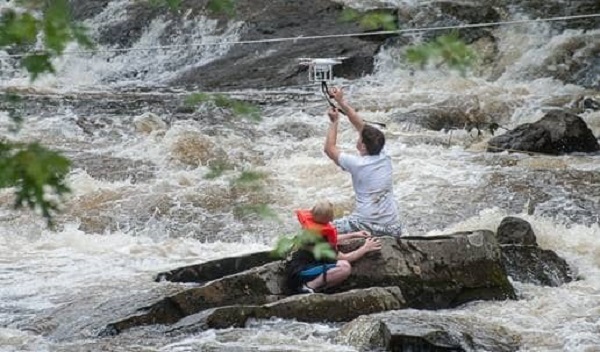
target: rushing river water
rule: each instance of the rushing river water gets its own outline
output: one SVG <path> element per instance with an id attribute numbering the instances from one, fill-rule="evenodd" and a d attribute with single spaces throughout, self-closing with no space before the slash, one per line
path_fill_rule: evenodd
<path id="1" fill-rule="evenodd" d="M 224 47 L 213 51 L 164 51 L 149 56 L 145 51 L 68 55 L 56 62 L 58 74 L 41 78 L 31 86 L 21 73 L 8 69 L 10 61 L 0 57 L 2 87 L 29 91 L 25 126 L 14 138 L 25 141 L 39 140 L 71 157 L 75 166 L 68 179 L 73 191 L 52 232 L 36 214 L 11 210 L 11 190 L 0 191 L 0 351 L 354 351 L 351 347 L 336 344 L 334 337 L 339 326 L 278 320 L 250 322 L 245 329 L 210 330 L 190 335 L 163 334 L 159 327 L 137 328 L 115 337 L 96 338 L 102 327 L 165 295 L 185 289 L 180 285 L 152 281 L 157 272 L 217 258 L 268 249 L 279 235 L 293 232 L 297 226 L 291 211 L 312 205 L 318 197 L 332 200 L 339 214 L 351 210 L 353 194 L 349 177 L 327 160 L 322 150 L 327 121 L 317 87 L 307 86 L 276 90 L 235 92 L 241 96 L 264 102 L 261 122 L 243 121 L 218 110 L 200 112 L 200 118 L 173 118 L 161 103 L 179 105 L 188 92 L 161 88 L 161 84 L 189 65 L 189 57 L 196 57 L 195 66 L 211 60 L 228 50 Z M 388 123 L 386 149 L 394 161 L 395 195 L 401 209 L 406 231 L 412 235 L 432 235 L 460 230 L 495 229 L 505 215 L 517 215 L 532 223 L 541 248 L 554 250 L 574 267 L 580 280 L 555 288 L 515 283 L 520 300 L 504 302 L 477 302 L 452 310 L 451 314 L 487 321 L 521 336 L 522 351 L 597 351 L 600 345 L 600 206 L 600 155 L 547 156 L 485 152 L 485 142 L 490 136 L 460 129 L 449 132 L 430 131 L 401 118 L 412 111 L 429 108 L 474 109 L 508 128 L 540 118 L 546 108 L 567 105 L 594 92 L 547 77 L 527 79 L 529 72 L 543 69 L 540 59 L 561 55 L 561 48 L 575 41 L 588 40 L 590 46 L 599 44 L 600 31 L 554 33 L 545 23 L 496 29 L 503 70 L 491 81 L 484 66 L 466 77 L 442 71 L 413 71 L 400 62 L 393 47 L 382 51 L 377 58 L 377 73 L 355 81 L 338 81 L 366 119 Z M 238 27 L 234 25 L 218 35 L 213 34 L 215 24 L 208 20 L 196 25 L 191 41 L 236 40 Z M 133 47 L 153 45 L 167 23 L 155 20 Z M 120 1 L 115 1 L 87 24 L 93 29 L 119 15 Z M 226 160 L 235 167 L 215 179 L 206 179 L 209 161 Z M 242 185 L 235 181 L 244 169 L 263 173 L 262 187 Z M 343 121 L 339 141 L 344 150 L 353 151 L 356 135 L 349 123 Z M 580 113 L 597 137 L 600 133 L 600 112 L 589 110 Z M 266 217 L 244 213 L 244 209 L 267 203 L 274 216 Z M 0 112 L 3 134 L 7 134 L 8 117 Z"/>

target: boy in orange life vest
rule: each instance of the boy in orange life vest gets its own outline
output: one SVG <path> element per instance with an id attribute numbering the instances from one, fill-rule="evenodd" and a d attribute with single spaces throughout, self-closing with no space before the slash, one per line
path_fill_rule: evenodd
<path id="1" fill-rule="evenodd" d="M 295 252 L 286 266 L 288 277 L 288 283 L 291 289 L 304 293 L 314 293 L 315 290 L 333 287 L 343 282 L 351 273 L 351 263 L 359 259 L 367 253 L 382 249 L 379 240 L 370 237 L 368 233 L 361 231 L 338 236 L 337 231 L 331 223 L 334 217 L 332 204 L 327 201 L 320 201 L 310 210 L 299 210 L 295 212 L 304 230 L 314 231 L 322 235 L 337 253 L 337 260 L 329 260 L 319 261 L 313 256 L 312 247 L 302 248 Z M 352 238 L 366 238 L 365 243 L 357 250 L 347 253 L 337 252 L 337 245 L 338 239 L 349 239 Z"/>

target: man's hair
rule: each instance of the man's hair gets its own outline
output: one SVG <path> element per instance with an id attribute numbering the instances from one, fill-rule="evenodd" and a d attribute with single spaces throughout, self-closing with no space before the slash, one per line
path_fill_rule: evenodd
<path id="1" fill-rule="evenodd" d="M 365 124 L 361 132 L 361 136 L 362 142 L 365 146 L 368 154 L 371 155 L 378 155 L 384 147 L 385 143 L 385 137 L 383 133 L 378 129 L 370 125 Z"/>
<path id="2" fill-rule="evenodd" d="M 334 216 L 334 211 L 332 203 L 325 200 L 323 200 L 316 203 L 311 210 L 312 215 L 314 222 L 322 224 L 326 224 L 333 220 Z"/>

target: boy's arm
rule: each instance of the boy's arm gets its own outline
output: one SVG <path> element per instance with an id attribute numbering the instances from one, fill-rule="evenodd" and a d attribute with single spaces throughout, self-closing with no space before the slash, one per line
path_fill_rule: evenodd
<path id="1" fill-rule="evenodd" d="M 352 263 L 357 260 L 364 256 L 365 254 L 373 251 L 377 251 L 381 249 L 381 244 L 378 239 L 374 238 L 367 238 L 362 246 L 354 251 L 346 253 L 340 252 L 338 253 L 337 258 L 339 260 L 346 260 Z"/>

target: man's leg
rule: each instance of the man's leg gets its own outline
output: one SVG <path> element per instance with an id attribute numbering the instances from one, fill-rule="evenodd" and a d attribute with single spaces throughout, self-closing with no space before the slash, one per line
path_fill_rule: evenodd
<path id="1" fill-rule="evenodd" d="M 379 225 L 361 221 L 353 217 L 348 216 L 333 220 L 333 224 L 341 235 L 342 234 L 364 230 L 368 232 L 373 236 L 384 236 L 401 237 L 402 233 L 402 227 L 400 223 L 388 225 Z"/>

